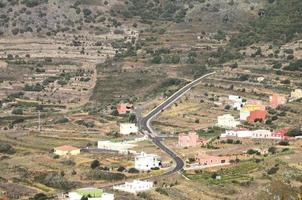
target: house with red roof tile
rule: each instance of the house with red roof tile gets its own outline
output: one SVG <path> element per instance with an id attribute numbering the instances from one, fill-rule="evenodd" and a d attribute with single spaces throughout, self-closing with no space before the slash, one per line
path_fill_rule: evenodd
<path id="1" fill-rule="evenodd" d="M 291 138 L 288 136 L 287 135 L 287 134 L 289 130 L 289 128 L 283 128 L 281 129 L 280 129 L 276 131 L 275 130 L 272 134 L 272 138 L 273 137 L 277 139 L 283 140 L 287 140 Z"/>
<path id="2" fill-rule="evenodd" d="M 119 103 L 121 104 L 117 104 L 116 108 L 119 114 L 123 114 L 130 113 L 133 109 L 133 105 L 128 103 Z"/>

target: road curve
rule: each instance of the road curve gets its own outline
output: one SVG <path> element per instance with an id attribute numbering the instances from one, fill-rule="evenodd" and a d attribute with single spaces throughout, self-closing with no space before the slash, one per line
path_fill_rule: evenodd
<path id="1" fill-rule="evenodd" d="M 183 170 L 184 165 L 184 161 L 174 152 L 168 147 L 161 142 L 161 138 L 157 136 L 157 134 L 152 128 L 150 124 L 153 119 L 164 110 L 166 109 L 174 103 L 185 94 L 190 90 L 201 82 L 201 80 L 207 77 L 216 73 L 217 72 L 211 72 L 189 83 L 180 89 L 163 102 L 151 111 L 143 118 L 140 121 L 139 127 L 143 130 L 143 132 L 149 136 L 152 140 L 152 142 L 162 150 L 168 154 L 175 162 L 175 167 L 171 170 L 165 173 L 165 175 L 169 175 Z"/>

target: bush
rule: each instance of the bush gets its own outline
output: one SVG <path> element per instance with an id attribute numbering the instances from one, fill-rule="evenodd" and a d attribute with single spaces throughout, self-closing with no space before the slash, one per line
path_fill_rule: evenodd
<path id="1" fill-rule="evenodd" d="M 247 154 L 253 155 L 251 154 L 257 154 L 259 152 L 256 150 L 250 149 L 247 151 Z"/>
<path id="2" fill-rule="evenodd" d="M 242 81 L 247 81 L 249 79 L 249 75 L 243 74 L 244 75 L 240 75 L 239 80 Z"/>
<path id="3" fill-rule="evenodd" d="M 161 56 L 157 55 L 153 57 L 151 61 L 151 63 L 156 64 L 160 64 L 162 59 L 161 60 Z"/>
<path id="4" fill-rule="evenodd" d="M 90 178 L 96 180 L 109 180 L 107 181 L 122 180 L 126 178 L 126 176 L 124 174 L 120 173 L 115 173 L 107 171 L 104 171 L 97 169 L 93 170 L 88 174 L 89 179 Z"/>
<path id="5" fill-rule="evenodd" d="M 287 136 L 293 137 L 300 136 L 302 135 L 302 132 L 300 128 L 294 128 L 296 129 L 292 129 L 287 132 Z"/>
<path id="6" fill-rule="evenodd" d="M 21 108 L 16 108 L 12 110 L 12 114 L 17 115 L 23 115 L 23 109 Z"/>
<path id="7" fill-rule="evenodd" d="M 39 92 L 43 90 L 45 88 L 43 86 L 38 83 L 35 85 L 30 85 L 26 84 L 24 88 L 24 91 L 32 91 Z"/>
<path id="8" fill-rule="evenodd" d="M 84 9 L 83 10 L 84 16 L 86 16 L 86 17 L 92 14 L 91 10 L 90 10 L 86 8 Z"/>
<path id="9" fill-rule="evenodd" d="M 159 188 L 159 187 L 155 189 L 155 191 L 163 195 L 168 196 L 169 196 L 168 192 L 162 188 Z"/>
<path id="10" fill-rule="evenodd" d="M 43 193 L 39 193 L 35 194 L 33 198 L 30 199 L 34 200 L 45 200 L 50 199 Z"/>
<path id="11" fill-rule="evenodd" d="M 0 153 L 13 154 L 16 152 L 14 148 L 10 145 L 5 143 L 0 143 Z"/>
<path id="12" fill-rule="evenodd" d="M 290 63 L 289 66 L 284 67 L 284 70 L 295 71 L 302 71 L 302 59 L 298 59 L 300 60 L 297 60 L 293 62 Z"/>
<path id="13" fill-rule="evenodd" d="M 135 168 L 131 168 L 127 171 L 130 173 L 139 173 L 139 170 Z"/>
<path id="14" fill-rule="evenodd" d="M 33 7 L 37 6 L 42 3 L 46 3 L 49 1 L 47 0 L 23 0 L 22 3 L 23 4 L 24 4 L 28 7 Z"/>
<path id="15" fill-rule="evenodd" d="M 99 167 L 100 166 L 100 162 L 98 160 L 94 160 L 93 162 L 92 160 L 91 166 L 90 164 L 91 169 L 95 169 Z"/>
<path id="16" fill-rule="evenodd" d="M 66 180 L 60 173 L 56 173 L 52 172 L 51 173 L 44 175 L 37 176 L 35 179 L 39 182 L 46 185 L 47 186 L 64 190 L 68 190 L 72 188 L 74 186 Z"/>
<path id="17" fill-rule="evenodd" d="M 126 170 L 126 168 L 122 166 L 118 167 L 117 171 L 120 172 L 122 172 Z"/>
<path id="18" fill-rule="evenodd" d="M 275 148 L 277 147 L 270 147 L 268 150 L 269 153 L 274 154 L 275 154 L 277 149 Z"/>
<path id="19" fill-rule="evenodd" d="M 69 121 L 69 119 L 64 117 L 60 118 L 54 122 L 56 123 L 54 124 L 59 124 L 68 123 Z"/>
<path id="20" fill-rule="evenodd" d="M 272 175 L 272 174 L 276 174 L 279 169 L 279 167 L 277 166 L 275 166 L 273 167 L 267 171 L 267 174 Z"/>
<path id="21" fill-rule="evenodd" d="M 289 142 L 284 140 L 281 141 L 277 144 L 284 146 L 288 146 L 289 144 Z"/>

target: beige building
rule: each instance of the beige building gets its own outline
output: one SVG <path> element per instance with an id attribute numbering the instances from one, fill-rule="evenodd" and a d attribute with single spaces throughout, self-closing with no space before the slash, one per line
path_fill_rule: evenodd
<path id="1" fill-rule="evenodd" d="M 80 148 L 75 147 L 67 145 L 65 145 L 58 147 L 54 148 L 54 154 L 61 156 L 77 155 L 80 154 Z"/>
<path id="2" fill-rule="evenodd" d="M 138 127 L 133 123 L 121 123 L 120 126 L 120 134 L 124 135 L 128 135 L 132 133 L 138 133 Z"/>
<path id="3" fill-rule="evenodd" d="M 295 89 L 295 90 L 291 92 L 290 99 L 290 101 L 292 101 L 302 98 L 302 89 Z"/>

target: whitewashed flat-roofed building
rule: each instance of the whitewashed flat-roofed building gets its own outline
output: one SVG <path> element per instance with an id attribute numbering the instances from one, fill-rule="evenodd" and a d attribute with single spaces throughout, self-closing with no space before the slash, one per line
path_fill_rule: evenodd
<path id="1" fill-rule="evenodd" d="M 224 114 L 226 115 L 219 116 L 217 117 L 217 121 L 218 121 L 216 125 L 219 127 L 224 128 L 230 129 L 235 128 L 239 125 L 240 125 L 240 122 L 236 120 L 235 119 L 231 114 Z"/>
<path id="2" fill-rule="evenodd" d="M 234 137 L 239 138 L 243 138 L 260 139 L 281 139 L 281 138 L 269 130 L 252 130 L 254 131 L 243 129 L 245 130 L 239 129 L 237 130 L 226 130 L 225 133 L 221 134 L 220 138 Z"/>
<path id="3" fill-rule="evenodd" d="M 113 189 L 116 190 L 122 191 L 134 194 L 138 194 L 137 193 L 149 190 L 153 188 L 153 182 L 147 181 L 133 180 L 135 181 L 129 182 L 124 183 L 126 184 L 115 186 L 113 186 Z"/>
<path id="4" fill-rule="evenodd" d="M 292 101 L 302 98 L 302 89 L 295 89 L 295 90 L 291 92 L 290 99 L 290 101 Z"/>
<path id="5" fill-rule="evenodd" d="M 237 110 L 241 110 L 241 109 L 244 105 L 244 104 L 243 100 L 241 96 L 231 95 L 230 94 L 228 99 L 233 103 L 233 108 Z"/>
<path id="6" fill-rule="evenodd" d="M 154 154 L 146 154 L 145 152 L 141 152 L 135 156 L 135 168 L 139 170 L 151 170 L 153 168 L 159 168 L 161 165 L 160 157 Z"/>
<path id="7" fill-rule="evenodd" d="M 132 133 L 138 133 L 138 127 L 133 123 L 121 123 L 120 126 L 120 134 L 124 135 L 128 135 Z"/>
<path id="8" fill-rule="evenodd" d="M 248 120 L 247 119 L 250 115 L 250 111 L 242 110 L 240 112 L 240 120 L 244 121 Z"/>
<path id="9" fill-rule="evenodd" d="M 121 153 L 127 152 L 130 149 L 136 146 L 136 145 L 132 143 L 128 143 L 127 141 L 123 142 L 119 142 L 103 141 L 98 141 L 98 148 L 101 149 L 106 150 L 117 151 Z"/>
<path id="10" fill-rule="evenodd" d="M 68 199 L 71 200 L 80 200 L 84 197 L 87 197 L 88 199 L 89 200 L 114 200 L 114 194 L 106 193 L 104 193 L 102 189 L 92 188 L 84 188 L 71 192 L 68 193 Z"/>
<path id="11" fill-rule="evenodd" d="M 259 139 L 273 139 L 272 136 L 272 132 L 269 130 L 257 130 L 253 131 L 253 133 L 252 138 Z"/>
<path id="12" fill-rule="evenodd" d="M 245 138 L 252 137 L 253 133 L 252 131 L 245 129 L 240 129 L 236 130 L 226 130 L 225 133 L 221 134 L 221 136 L 219 137 L 223 138 L 228 137 L 232 137 Z"/>

